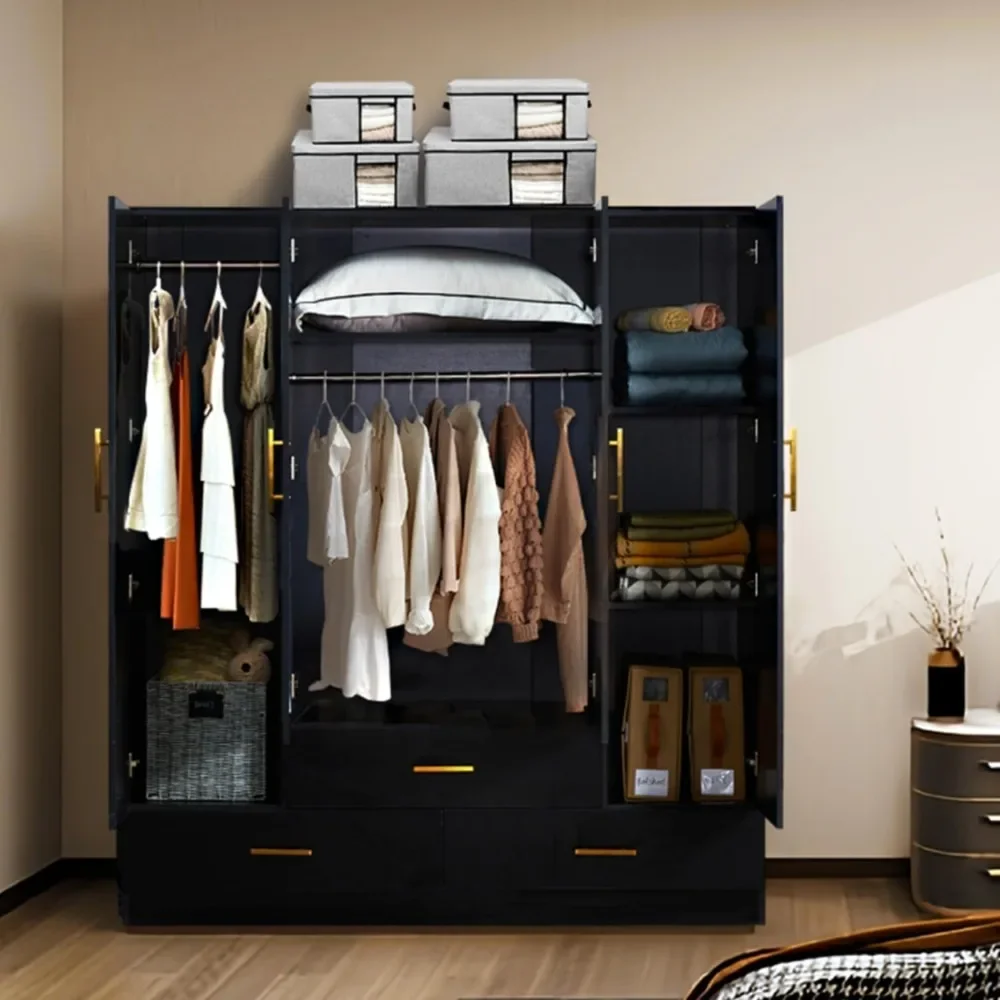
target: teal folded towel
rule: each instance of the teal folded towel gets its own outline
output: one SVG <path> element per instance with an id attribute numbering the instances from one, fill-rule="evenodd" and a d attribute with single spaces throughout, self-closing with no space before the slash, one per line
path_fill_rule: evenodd
<path id="1" fill-rule="evenodd" d="M 676 402 L 725 402 L 742 400 L 745 395 L 741 376 L 736 374 L 678 375 L 659 375 L 629 374 L 627 382 L 627 400 L 630 405 L 655 405 Z"/>
<path id="2" fill-rule="evenodd" d="M 660 333 L 632 331 L 625 334 L 626 363 L 630 372 L 647 373 L 681 373 L 736 372 L 748 355 L 742 333 L 738 328 L 726 326 L 716 330 L 665 335 Z"/>

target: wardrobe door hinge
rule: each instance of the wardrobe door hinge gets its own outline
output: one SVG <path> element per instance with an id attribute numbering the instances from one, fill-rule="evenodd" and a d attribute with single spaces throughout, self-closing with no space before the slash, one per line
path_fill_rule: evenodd
<path id="1" fill-rule="evenodd" d="M 128 439 L 130 443 L 139 435 L 139 431 L 131 417 L 129 418 L 128 425 Z"/>
<path id="2" fill-rule="evenodd" d="M 756 444 L 759 440 L 759 418 L 755 418 L 754 420 L 753 429 L 754 441 Z"/>
<path id="3" fill-rule="evenodd" d="M 747 757 L 747 764 L 754 776 L 758 776 L 758 752 L 754 751 L 751 757 Z"/>
<path id="4" fill-rule="evenodd" d="M 140 763 L 139 759 L 134 758 L 130 752 L 127 757 L 127 763 L 128 777 L 131 779 L 134 775 L 134 773 Z"/>
<path id="5" fill-rule="evenodd" d="M 295 262 L 297 259 L 297 246 L 295 238 L 290 238 L 290 258 L 291 262 Z"/>
<path id="6" fill-rule="evenodd" d="M 297 695 L 297 688 L 298 684 L 296 675 L 293 672 L 290 676 L 289 689 L 288 712 L 290 716 L 292 714 L 294 701 Z"/>
<path id="7" fill-rule="evenodd" d="M 597 673 L 595 672 L 590 674 L 589 682 L 590 694 L 592 699 L 596 700 L 597 694 Z"/>
<path id="8" fill-rule="evenodd" d="M 131 603 L 135 593 L 139 588 L 139 583 L 135 578 L 133 574 L 129 572 L 127 580 L 127 598 L 129 603 Z"/>
<path id="9" fill-rule="evenodd" d="M 598 259 L 598 242 L 596 237 L 592 238 L 590 246 L 590 257 L 593 263 L 596 263 Z"/>
<path id="10" fill-rule="evenodd" d="M 596 454 L 592 456 L 592 480 L 596 481 L 598 477 L 597 460 Z"/>
<path id="11" fill-rule="evenodd" d="M 755 265 L 759 263 L 759 241 L 755 239 L 752 246 L 746 252 L 747 254 L 752 260 Z"/>

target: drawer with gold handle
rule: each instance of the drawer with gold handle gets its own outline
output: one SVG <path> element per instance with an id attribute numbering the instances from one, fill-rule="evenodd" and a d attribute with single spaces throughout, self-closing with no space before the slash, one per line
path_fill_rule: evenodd
<path id="1" fill-rule="evenodd" d="M 963 857 L 936 853 L 917 847 L 913 853 L 912 884 L 914 899 L 920 906 L 933 912 L 948 913 L 1000 909 L 1000 855 Z"/>
<path id="2" fill-rule="evenodd" d="M 1000 741 L 990 742 L 981 739 L 964 741 L 925 733 L 913 729 L 912 741 L 911 766 L 912 783 L 914 792 L 955 800 L 976 799 L 982 802 L 994 802 L 997 806 L 981 810 L 985 813 L 1000 813 Z"/>
<path id="3" fill-rule="evenodd" d="M 911 828 L 913 841 L 930 849 L 957 854 L 1000 854 L 1000 803 L 993 804 L 973 801 L 956 801 L 918 794 L 912 796 Z"/>

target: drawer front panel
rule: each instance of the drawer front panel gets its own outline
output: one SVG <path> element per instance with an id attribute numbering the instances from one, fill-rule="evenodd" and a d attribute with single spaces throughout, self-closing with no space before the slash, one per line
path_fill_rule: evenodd
<path id="1" fill-rule="evenodd" d="M 550 887 L 556 883 L 556 853 L 563 821 L 559 814 L 545 811 L 470 809 L 445 812 L 445 853 L 448 885 L 455 889 L 478 884 L 488 886 L 491 892 L 515 893 L 520 890 Z"/>
<path id="2" fill-rule="evenodd" d="M 914 793 L 912 800 L 912 839 L 919 845 L 935 850 L 953 853 L 995 854 L 1000 856 L 1000 802 L 951 801 Z"/>
<path id="3" fill-rule="evenodd" d="M 285 753 L 284 788 L 288 805 L 312 807 L 476 807 L 587 806 L 600 804 L 602 773 L 601 748 L 596 727 L 546 731 L 513 729 L 488 732 L 410 728 L 395 733 L 390 726 L 376 731 L 338 733 L 325 728 L 312 731 L 302 726 Z"/>
<path id="4" fill-rule="evenodd" d="M 915 789 L 929 794 L 961 799 L 967 798 L 994 799 L 1000 807 L 1000 741 L 990 742 L 983 740 L 962 744 L 957 741 L 946 742 L 913 733 L 911 747 L 911 772 Z"/>
<path id="5" fill-rule="evenodd" d="M 949 856 L 916 849 L 913 853 L 913 870 L 912 875 L 913 893 L 917 902 L 945 910 L 1000 910 L 1000 857 L 972 858 Z"/>
<path id="6" fill-rule="evenodd" d="M 126 889 L 160 893 L 171 899 L 188 893 L 201 899 L 219 892 L 230 903 L 241 900 L 259 902 L 261 898 L 293 897 L 356 891 L 393 892 L 436 886 L 443 882 L 443 839 L 441 814 L 433 811 L 399 811 L 388 824 L 383 813 L 340 811 L 334 816 L 299 813 L 292 817 L 278 813 L 266 817 L 212 813 L 167 815 L 156 812 L 131 814 L 120 834 L 119 847 Z"/>

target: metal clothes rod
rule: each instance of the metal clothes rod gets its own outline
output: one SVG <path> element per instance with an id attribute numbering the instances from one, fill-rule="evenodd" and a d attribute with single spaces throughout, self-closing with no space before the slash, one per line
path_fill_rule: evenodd
<path id="1" fill-rule="evenodd" d="M 217 270 L 220 263 L 222 270 L 271 270 L 280 268 L 280 262 L 266 261 L 260 262 L 254 261 L 236 262 L 212 262 L 150 261 L 119 261 L 118 266 L 139 270 L 174 269 L 179 270 L 182 264 L 185 271 L 198 270 Z"/>
<path id="2" fill-rule="evenodd" d="M 494 372 L 456 372 L 379 373 L 325 374 L 293 374 L 288 377 L 289 382 L 341 383 L 382 382 L 452 382 L 522 380 L 601 379 L 601 372 L 592 371 L 538 372 L 496 371 Z"/>

